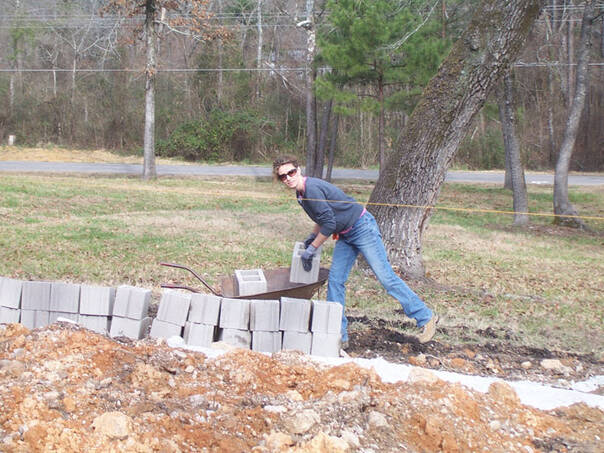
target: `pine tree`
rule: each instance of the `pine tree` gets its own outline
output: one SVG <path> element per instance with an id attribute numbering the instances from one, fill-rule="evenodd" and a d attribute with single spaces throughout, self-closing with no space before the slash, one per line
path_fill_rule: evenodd
<path id="1" fill-rule="evenodd" d="M 436 14 L 432 16 L 434 1 L 431 8 L 428 2 L 415 0 L 404 2 L 393 0 L 360 1 L 356 0 L 328 0 L 329 19 L 327 25 L 321 28 L 318 39 L 320 53 L 318 62 L 332 68 L 330 72 L 317 80 L 317 92 L 320 97 L 337 100 L 340 111 L 346 112 L 358 108 L 379 114 L 378 143 L 381 169 L 385 160 L 384 141 L 384 115 L 386 108 L 410 113 L 423 87 L 435 72 L 448 47 L 448 41 L 440 36 L 441 25 Z M 359 95 L 358 87 L 369 87 L 371 95 L 367 97 Z"/>

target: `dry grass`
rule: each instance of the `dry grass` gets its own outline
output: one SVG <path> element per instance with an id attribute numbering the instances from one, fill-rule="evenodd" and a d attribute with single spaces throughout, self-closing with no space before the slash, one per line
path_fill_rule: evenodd
<path id="1" fill-rule="evenodd" d="M 128 155 L 122 155 L 103 149 L 88 150 L 68 149 L 57 147 L 16 147 L 0 146 L 0 161 L 31 161 L 54 162 L 115 163 L 142 164 L 142 156 Z M 185 161 L 158 157 L 156 163 L 172 163 L 185 164 Z"/>

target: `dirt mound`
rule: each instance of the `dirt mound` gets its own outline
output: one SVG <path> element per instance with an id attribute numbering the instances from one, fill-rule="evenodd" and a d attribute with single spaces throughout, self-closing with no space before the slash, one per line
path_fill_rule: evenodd
<path id="1" fill-rule="evenodd" d="M 421 345 L 415 337 L 409 336 L 397 330 L 394 322 L 365 316 L 347 316 L 350 323 L 350 348 L 346 351 L 353 357 L 375 358 L 379 356 L 395 363 L 406 363 L 427 368 L 440 369 L 467 374 L 497 377 L 502 379 L 521 380 L 528 380 L 562 388 L 570 388 L 572 381 L 583 381 L 595 376 L 604 374 L 604 363 L 601 357 L 597 357 L 593 354 L 580 354 L 518 345 L 518 341 L 507 332 L 502 332 L 490 327 L 472 332 L 471 336 L 484 339 L 483 343 L 450 344 L 439 341 L 432 341 Z M 540 364 L 549 358 L 560 362 L 558 367 L 545 368 Z M 447 327 L 439 326 L 439 332 L 445 334 L 451 329 L 462 331 L 469 329 L 464 326 Z M 604 388 L 600 388 L 597 393 L 604 394 Z"/>
<path id="2" fill-rule="evenodd" d="M 597 451 L 604 426 L 604 412 L 580 404 L 547 413 L 522 405 L 511 387 L 504 383 L 492 384 L 486 395 L 440 381 L 427 369 L 414 372 L 408 384 L 384 384 L 374 372 L 351 364 L 325 368 L 296 353 L 284 352 L 269 356 L 249 351 L 232 351 L 210 360 L 204 354 L 174 349 L 152 340 L 119 342 L 75 326 L 55 325 L 33 332 L 15 324 L 0 330 L 0 451 L 13 452 L 39 451 L 148 452 L 208 451 L 225 452 L 328 452 L 351 451 L 380 452 L 461 451 Z"/>

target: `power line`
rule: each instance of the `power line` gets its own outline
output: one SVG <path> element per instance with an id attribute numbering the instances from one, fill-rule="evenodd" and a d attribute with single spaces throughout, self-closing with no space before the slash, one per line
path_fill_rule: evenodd
<path id="1" fill-rule="evenodd" d="M 112 73 L 143 73 L 146 69 L 120 68 L 79 68 L 75 69 L 65 68 L 31 68 L 27 69 L 5 68 L 0 68 L 0 73 L 43 73 L 47 72 L 70 73 L 74 72 L 91 73 L 103 72 Z M 305 71 L 307 67 L 270 67 L 268 68 L 159 68 L 155 72 L 174 73 L 215 72 L 260 72 L 283 71 L 294 72 Z M 576 63 L 547 63 L 533 62 L 529 63 L 519 62 L 512 65 L 519 68 L 538 67 L 561 67 L 576 66 Z M 589 63 L 589 66 L 598 67 L 604 67 L 604 61 L 597 63 Z M 323 72 L 332 69 L 328 67 L 321 67 L 316 69 Z"/>
<path id="2" fill-rule="evenodd" d="M 227 72 L 243 72 L 248 71 L 252 72 L 273 71 L 306 71 L 305 67 L 297 67 L 291 68 L 275 67 L 273 68 L 175 68 L 157 69 L 156 72 L 218 72 L 222 71 Z M 106 69 L 94 68 L 88 69 L 84 68 L 72 69 L 61 68 L 51 69 L 24 69 L 0 68 L 0 72 L 8 73 L 21 72 L 41 73 L 42 72 L 59 72 L 63 73 L 80 72 L 91 73 L 100 72 L 117 73 L 121 72 L 130 73 L 141 73 L 145 72 L 145 69 Z M 324 69 L 329 69 L 327 68 L 319 68 L 319 70 Z"/>

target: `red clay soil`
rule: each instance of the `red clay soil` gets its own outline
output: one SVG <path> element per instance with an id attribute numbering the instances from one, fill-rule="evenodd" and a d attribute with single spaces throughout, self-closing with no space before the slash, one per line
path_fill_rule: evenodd
<path id="1" fill-rule="evenodd" d="M 250 351 L 231 351 L 211 360 L 202 353 L 173 349 L 156 340 L 118 341 L 75 326 L 60 324 L 32 331 L 16 324 L 0 329 L 0 452 L 57 452 L 346 452 L 468 452 L 603 451 L 601 437 L 604 432 L 604 412 L 581 404 L 546 412 L 522 405 L 511 387 L 504 383 L 493 384 L 486 395 L 438 380 L 430 371 L 414 373 L 412 382 L 386 385 L 374 372 L 351 364 L 334 367 L 323 367 L 294 352 L 282 352 L 270 356 Z"/>

